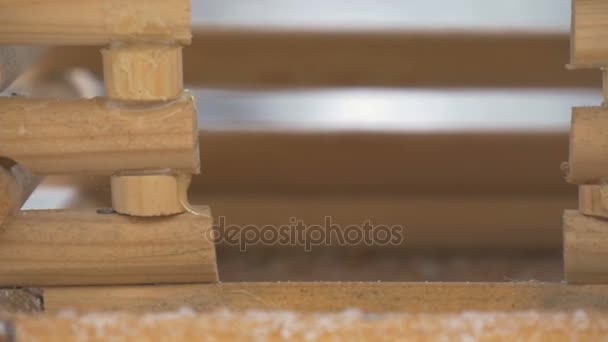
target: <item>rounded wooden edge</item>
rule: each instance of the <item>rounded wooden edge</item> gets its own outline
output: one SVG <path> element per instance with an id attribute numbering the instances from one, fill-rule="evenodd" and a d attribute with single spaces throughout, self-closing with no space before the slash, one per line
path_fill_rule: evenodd
<path id="1" fill-rule="evenodd" d="M 178 176 L 170 174 L 147 174 L 145 175 L 113 175 L 111 178 L 112 202 L 113 209 L 119 213 L 133 216 L 150 217 L 175 215 L 186 211 L 180 200 Z"/>

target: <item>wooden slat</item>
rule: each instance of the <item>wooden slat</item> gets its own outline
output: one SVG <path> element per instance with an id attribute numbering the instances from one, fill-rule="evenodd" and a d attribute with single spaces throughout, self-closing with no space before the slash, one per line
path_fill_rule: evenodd
<path id="1" fill-rule="evenodd" d="M 25 286 L 147 284 L 172 283 L 217 282 L 217 274 L 214 244 L 209 237 L 212 221 L 208 208 L 199 208 L 206 215 L 200 216 L 185 214 L 164 218 L 135 218 L 112 213 L 99 212 L 94 209 L 62 211 L 24 211 L 0 230 L 0 287 Z"/>
<path id="2" fill-rule="evenodd" d="M 567 71 L 565 67 L 569 60 L 569 35 L 545 34 L 432 33 L 401 31 L 379 31 L 373 32 L 266 30 L 208 27 L 194 27 L 192 46 L 184 49 L 184 74 L 186 86 L 193 87 L 229 88 L 371 86 L 424 87 L 601 87 L 601 75 L 593 70 Z M 83 66 L 94 70 L 101 76 L 101 58 L 96 48 L 56 48 L 46 60 L 45 71 L 52 74 L 69 66 Z"/>
<path id="3" fill-rule="evenodd" d="M 223 132 L 201 131 L 200 138 L 203 174 L 193 180 L 193 189 L 224 191 L 231 190 L 258 192 L 268 191 L 313 193 L 334 191 L 348 193 L 367 191 L 385 193 L 430 194 L 538 194 L 546 195 L 559 194 L 575 195 L 576 187 L 566 184 L 560 164 L 568 159 L 568 137 L 566 133 L 507 133 L 485 134 L 466 133 L 422 134 L 411 133 L 391 134 L 365 132 L 357 133 L 284 133 L 268 131 L 260 132 Z"/>
<path id="4" fill-rule="evenodd" d="M 306 314 L 286 312 L 256 312 L 244 313 L 222 312 L 197 315 L 186 309 L 167 313 L 136 315 L 117 313 L 27 317 L 22 316 L 12 320 L 7 332 L 14 330 L 19 339 L 31 341 L 55 341 L 59 342 L 111 340 L 124 341 L 247 341 L 252 340 L 259 341 L 397 341 L 404 340 L 427 341 L 456 340 L 504 341 L 520 340 L 551 341 L 589 341 L 602 340 L 608 332 L 608 316 L 604 313 L 579 311 L 556 312 L 482 313 L 427 314 L 409 314 L 399 313 L 372 315 L 354 310 L 335 314 Z"/>
<path id="5" fill-rule="evenodd" d="M 186 44 L 190 42 L 190 0 L 183 0 L 166 1 L 162 0 L 131 0 L 127 2 L 120 0 L 67 0 L 49 1 L 27 0 L 1 0 L 0 5 L 0 44 L 27 45 L 104 45 L 114 41 L 178 41 Z"/>
<path id="6" fill-rule="evenodd" d="M 608 2 L 601 0 L 573 0 L 573 6 L 572 41 L 571 62 L 574 67 L 599 67 L 608 65 Z"/>
<path id="7" fill-rule="evenodd" d="M 47 51 L 47 49 L 38 47 L 12 47 L 8 46 L 2 47 L 0 45 L 0 93 L 4 90 L 20 75 L 40 60 Z"/>
<path id="8" fill-rule="evenodd" d="M 560 284 L 531 283 L 226 283 L 201 285 L 106 287 L 44 288 L 45 310 L 52 313 L 68 308 L 86 311 L 105 311 L 124 310 L 140 312 L 175 310 L 186 306 L 199 311 L 206 311 L 219 309 L 242 310 L 290 310 L 304 312 L 332 312 L 355 308 L 368 312 L 436 312 L 482 311 L 561 310 L 586 309 L 608 311 L 608 286 L 568 286 Z"/>
<path id="9" fill-rule="evenodd" d="M 608 258 L 608 221 L 604 219 L 586 216 L 575 210 L 571 210 L 564 213 L 564 267 L 567 282 L 573 284 L 608 284 L 608 265 L 605 260 Z"/>
<path id="10" fill-rule="evenodd" d="M 168 168 L 196 174 L 199 169 L 196 111 L 191 97 L 186 93 L 182 98 L 168 105 L 159 105 L 150 107 L 124 106 L 100 98 L 74 101 L 18 98 L 8 98 L 0 99 L 0 155 L 14 160 L 23 165 L 36 174 L 88 173 L 111 174 L 117 171 L 147 169 L 159 169 Z"/>

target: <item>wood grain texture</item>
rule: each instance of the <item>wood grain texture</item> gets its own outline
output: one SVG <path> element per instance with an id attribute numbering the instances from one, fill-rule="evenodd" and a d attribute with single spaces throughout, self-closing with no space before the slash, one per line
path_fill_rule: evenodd
<path id="1" fill-rule="evenodd" d="M 602 107 L 573 107 L 570 137 L 569 163 L 568 161 L 567 179 L 569 183 L 580 184 L 599 183 L 604 177 L 608 176 L 608 136 L 606 128 L 608 127 L 608 108 Z"/>
<path id="2" fill-rule="evenodd" d="M 6 221 L 11 219 L 18 212 L 41 181 L 41 178 L 34 176 L 22 167 L 18 165 L 7 166 L 2 164 L 2 160 L 0 160 L 0 229 Z"/>
<path id="3" fill-rule="evenodd" d="M 164 218 L 135 218 L 112 213 L 108 214 L 100 213 L 94 209 L 66 211 L 24 211 L 0 231 L 0 287 L 26 286 L 141 284 L 209 282 L 217 282 L 217 276 L 214 244 L 208 236 L 212 222 L 208 208 L 199 208 L 207 212 L 208 216 L 197 216 L 186 214 Z"/>
<path id="4" fill-rule="evenodd" d="M 395 87 L 500 87 L 600 88 L 602 83 L 600 74 L 594 70 L 569 71 L 564 68 L 570 57 L 570 36 L 565 34 L 517 33 L 430 33 L 403 31 L 350 32 L 338 31 L 315 31 L 230 29 L 223 27 L 194 27 L 192 46 L 184 49 L 184 80 L 187 87 L 234 88 L 337 87 L 381 86 Z M 53 49 L 42 67 L 43 72 L 51 75 L 71 66 L 84 67 L 93 70 L 101 77 L 101 57 L 95 48 L 58 47 Z"/>
<path id="5" fill-rule="evenodd" d="M 582 215 L 577 210 L 564 211 L 564 266 L 566 279 L 568 283 L 575 284 L 608 284 L 608 265 L 605 260 L 608 258 L 608 220 Z"/>
<path id="6" fill-rule="evenodd" d="M 46 48 L 36 47 L 22 47 L 0 46 L 0 92 L 4 91 L 17 77 L 27 70 L 40 60 L 41 60 L 48 50 Z"/>
<path id="7" fill-rule="evenodd" d="M 608 286 L 569 286 L 561 284 L 525 283 L 318 283 L 288 283 L 230 283 L 187 285 L 155 286 L 44 288 L 45 308 L 50 314 L 69 308 L 85 311 L 108 311 L 125 310 L 135 312 L 154 312 L 179 309 L 185 306 L 200 311 L 224 309 L 235 310 L 283 310 L 305 312 L 334 312 L 354 308 L 373 313 L 403 311 L 411 313 L 425 312 L 496 311 L 554 310 L 572 310 L 583 309 L 608 311 Z"/>
<path id="8" fill-rule="evenodd" d="M 165 101 L 178 98 L 183 90 L 182 46 L 173 45 L 133 44 L 129 45 L 115 44 L 102 51 L 105 89 L 107 97 L 117 100 L 132 101 Z"/>
<path id="9" fill-rule="evenodd" d="M 181 204 L 179 194 L 178 179 L 176 175 L 168 174 L 150 174 L 146 175 L 112 175 L 111 180 L 112 208 L 119 213 L 134 216 L 145 217 L 166 216 L 173 215 L 185 212 L 185 207 Z"/>
<path id="10" fill-rule="evenodd" d="M 585 215 L 608 218 L 608 188 L 606 184 L 602 185 L 583 185 L 579 186 L 579 212 Z"/>
<path id="11" fill-rule="evenodd" d="M 165 1 L 161 0 L 132 0 L 128 1 L 116 0 L 65 0 L 49 1 L 27 0 L 2 0 L 0 4 L 0 44 L 27 45 L 104 45 L 114 41 L 176 41 L 186 44 L 190 42 L 190 0 Z"/>
<path id="12" fill-rule="evenodd" d="M 576 67 L 599 67 L 608 65 L 608 2 L 601 0 L 573 0 L 571 63 Z"/>
<path id="13" fill-rule="evenodd" d="M 186 309 L 165 313 L 136 315 L 124 313 L 99 313 L 81 314 L 67 313 L 60 315 L 19 316 L 10 320 L 19 339 L 30 341 L 68 342 L 73 341 L 157 341 L 270 341 L 400 341 L 404 340 L 425 341 L 462 340 L 511 342 L 515 337 L 519 340 L 548 341 L 589 341 L 602 340 L 608 332 L 608 317 L 605 313 L 587 312 L 582 310 L 553 312 L 477 313 L 410 314 L 406 313 L 373 314 L 352 310 L 340 313 L 307 313 L 258 311 L 245 313 L 224 312 L 197 314 Z"/>
<path id="14" fill-rule="evenodd" d="M 191 97 L 187 93 L 173 103 L 154 106 L 125 106 L 101 98 L 72 101 L 37 99 L 9 98 L 0 99 L 0 155 L 10 158 L 23 165 L 36 174 L 89 173 L 109 174 L 124 170 L 155 169 L 167 168 L 192 173 L 199 173 L 199 156 L 197 134 L 198 130 L 195 106 Z"/>

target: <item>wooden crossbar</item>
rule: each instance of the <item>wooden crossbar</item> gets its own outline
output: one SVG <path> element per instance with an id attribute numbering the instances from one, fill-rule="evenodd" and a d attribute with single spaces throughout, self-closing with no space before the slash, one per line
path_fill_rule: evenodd
<path id="1" fill-rule="evenodd" d="M 130 0 L 126 2 L 122 0 L 60 0 L 54 1 L 20 0 L 18 1 L 0 1 L 0 44 L 25 45 L 104 45 L 114 41 L 177 41 L 188 45 L 191 39 L 190 26 L 190 0 Z"/>

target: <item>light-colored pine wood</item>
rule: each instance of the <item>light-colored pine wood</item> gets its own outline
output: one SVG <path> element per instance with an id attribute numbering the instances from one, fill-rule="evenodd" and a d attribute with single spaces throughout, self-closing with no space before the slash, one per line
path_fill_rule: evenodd
<path id="1" fill-rule="evenodd" d="M 199 173 L 198 131 L 196 113 L 192 97 L 186 94 L 173 103 L 154 106 L 127 106 L 102 99 L 72 101 L 12 98 L 0 99 L 0 155 L 12 158 L 37 174 L 84 173 L 110 174 L 123 170 L 157 169 L 168 168 L 189 173 Z"/>
<path id="2" fill-rule="evenodd" d="M 601 88 L 601 79 L 596 70 L 567 71 L 564 66 L 570 57 L 570 36 L 565 34 L 530 33 L 444 32 L 434 33 L 396 30 L 357 32 L 322 30 L 308 31 L 275 29 L 255 30 L 248 28 L 214 27 L 194 27 L 193 45 L 183 50 L 185 86 L 203 88 L 241 88 L 312 87 L 348 87 L 373 86 L 396 87 L 469 87 L 584 88 Z M 79 66 L 93 70 L 102 77 L 101 58 L 96 47 L 58 47 L 53 49 L 42 67 L 44 73 L 55 74 L 66 67 Z"/>
<path id="3" fill-rule="evenodd" d="M 164 101 L 178 98 L 183 90 L 182 46 L 173 45 L 131 44 L 113 44 L 108 48 L 102 50 L 103 60 L 104 80 L 107 96 L 112 99 L 130 101 Z"/>
<path id="4" fill-rule="evenodd" d="M 31 317 L 23 316 L 8 319 L 20 340 L 59 342 L 84 341 L 183 341 L 321 341 L 505 341 L 522 340 L 559 342 L 580 341 L 596 341 L 604 339 L 608 333 L 608 314 L 578 310 L 554 312 L 478 313 L 473 312 L 463 313 L 421 314 L 395 313 L 373 315 L 353 309 L 342 313 L 252 312 L 247 313 L 227 312 L 196 314 L 186 309 L 171 312 L 136 315 L 124 313 L 92 313 L 86 314 L 66 313 L 56 316 L 40 315 Z"/>
<path id="5" fill-rule="evenodd" d="M 576 67 L 598 67 L 608 65 L 608 3 L 604 0 L 573 0 L 573 13 L 571 55 L 571 63 Z"/>
<path id="6" fill-rule="evenodd" d="M 608 175 L 608 136 L 607 132 L 608 124 L 608 107 L 573 107 L 571 130 L 570 135 L 570 143 L 569 160 L 567 170 L 567 181 L 574 184 L 580 184 L 599 183 L 600 180 Z"/>
<path id="7" fill-rule="evenodd" d="M 41 179 L 32 175 L 25 169 L 18 165 L 7 166 L 3 165 L 0 159 L 0 229 L 7 220 L 17 213 L 23 204 L 29 197 L 31 193 L 35 190 Z"/>
<path id="8" fill-rule="evenodd" d="M 585 215 L 608 218 L 608 184 L 604 184 L 602 185 L 583 185 L 579 186 L 579 212 Z"/>
<path id="9" fill-rule="evenodd" d="M 608 246 L 608 220 L 584 215 L 574 210 L 569 210 L 564 212 L 564 269 L 567 282 L 571 284 L 608 284 Z"/>
<path id="10" fill-rule="evenodd" d="M 145 217 L 164 216 L 177 214 L 185 212 L 185 208 L 180 201 L 179 187 L 178 182 L 178 176 L 171 174 L 152 174 L 143 175 L 125 175 L 119 174 L 111 177 L 112 208 L 119 213 L 135 216 Z"/>
<path id="11" fill-rule="evenodd" d="M 164 218 L 136 218 L 113 213 L 107 213 L 93 209 L 64 211 L 24 211 L 0 230 L 0 287 L 23 286 L 94 285 L 215 282 L 217 277 L 215 250 L 211 235 L 212 220 L 208 209 L 200 208 L 207 216 L 185 214 Z"/>
<path id="12" fill-rule="evenodd" d="M 46 54 L 47 50 L 46 48 L 36 47 L 14 47 L 6 46 L 4 47 L 0 46 L 0 93 L 4 90 L 20 75 L 27 70 L 37 62 Z"/>
<path id="13" fill-rule="evenodd" d="M 0 4 L 0 44 L 25 45 L 104 45 L 114 41 L 177 41 L 188 45 L 191 39 L 190 26 L 190 0 L 177 0 L 173 1 L 157 0 L 63 0 L 49 1 L 27 0 L 2 0 Z"/>
<path id="14" fill-rule="evenodd" d="M 608 286 L 573 286 L 532 282 L 518 283 L 356 283 L 232 283 L 150 286 L 44 288 L 45 309 L 52 314 L 68 308 L 86 311 L 109 311 L 124 310 L 136 312 L 153 312 L 179 309 L 186 306 L 198 311 L 225 309 L 236 310 L 282 310 L 306 312 L 333 312 L 356 308 L 366 312 L 396 312 L 403 311 L 411 313 L 425 312 L 497 311 L 554 310 L 572 310 L 583 309 L 608 311 Z"/>

